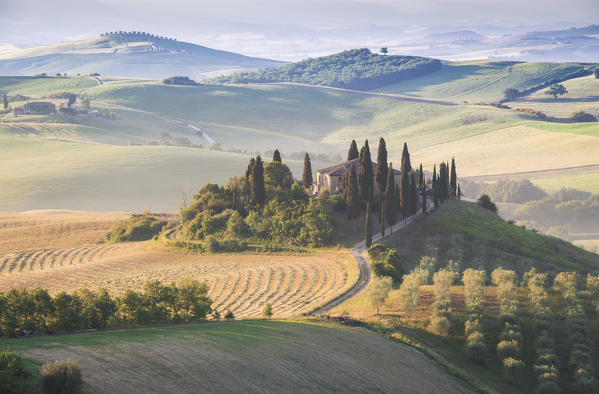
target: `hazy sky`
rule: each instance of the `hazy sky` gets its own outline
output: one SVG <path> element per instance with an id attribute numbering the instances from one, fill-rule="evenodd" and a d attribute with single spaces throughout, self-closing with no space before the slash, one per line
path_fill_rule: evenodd
<path id="1" fill-rule="evenodd" d="M 315 52 L 344 47 L 358 36 L 377 43 L 383 38 L 392 35 L 396 38 L 408 31 L 416 32 L 423 27 L 468 28 L 490 34 L 558 27 L 579 26 L 599 22 L 599 0 L 502 0 L 498 1 L 478 0 L 421 0 L 413 1 L 391 0 L 322 0 L 318 1 L 266 0 L 253 1 L 243 0 L 195 1 L 177 0 L 55 0 L 50 1 L 30 0 L 0 0 L 0 48 L 12 45 L 19 47 L 40 45 L 93 36 L 105 31 L 118 30 L 141 30 L 223 49 L 256 54 L 267 44 L 277 52 L 282 48 L 293 46 L 309 48 L 312 42 L 317 42 Z"/>

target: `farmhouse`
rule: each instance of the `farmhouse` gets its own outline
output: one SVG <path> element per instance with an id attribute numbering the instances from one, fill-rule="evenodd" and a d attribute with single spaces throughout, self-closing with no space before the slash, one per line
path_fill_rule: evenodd
<path id="1" fill-rule="evenodd" d="M 25 104 L 24 109 L 27 113 L 34 114 L 41 114 L 56 113 L 56 108 L 54 103 L 48 102 L 29 102 Z"/>
<path id="2" fill-rule="evenodd" d="M 331 193 L 341 191 L 343 187 L 342 182 L 342 177 L 352 166 L 355 167 L 356 173 L 358 173 L 358 159 L 344 162 L 322 169 L 316 171 L 316 181 L 314 187 L 314 192 L 318 193 L 320 191 L 324 189 L 328 190 Z M 393 169 L 394 176 L 396 184 L 399 184 L 401 171 Z M 374 175 L 378 164 L 373 162 L 372 165 L 373 177 Z"/>

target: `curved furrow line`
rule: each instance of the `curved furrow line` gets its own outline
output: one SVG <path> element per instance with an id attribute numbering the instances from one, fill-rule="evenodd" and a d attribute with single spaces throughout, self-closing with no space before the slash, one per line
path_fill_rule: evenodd
<path id="1" fill-rule="evenodd" d="M 306 286 L 303 285 L 299 287 L 289 300 L 286 307 L 284 307 L 280 310 L 285 311 L 292 310 L 296 310 L 302 307 L 305 303 L 304 299 L 311 291 L 314 287 L 319 278 L 317 271 L 312 264 L 307 264 L 309 267 L 309 273 L 306 278 Z M 298 291 L 303 290 L 300 292 Z"/>
<path id="2" fill-rule="evenodd" d="M 326 285 L 328 276 L 327 271 L 321 264 L 317 264 L 317 268 L 312 267 L 317 271 L 313 283 L 318 283 L 318 285 L 312 292 L 308 293 L 300 298 L 301 304 L 298 309 L 317 301 L 323 296 L 322 292 Z M 313 285 L 311 289 L 315 287 Z"/>
<path id="3" fill-rule="evenodd" d="M 52 250 L 48 249 L 43 249 L 41 250 L 40 250 L 31 257 L 28 262 L 29 270 L 31 271 L 35 265 L 37 261 L 49 252 Z"/>
<path id="4" fill-rule="evenodd" d="M 102 259 L 108 254 L 113 251 L 116 247 L 115 245 L 111 245 L 109 246 L 100 246 L 100 251 L 93 257 L 97 260 L 101 260 Z"/>
<path id="5" fill-rule="evenodd" d="M 273 304 L 275 298 L 280 295 L 282 288 L 289 286 L 289 282 L 294 276 L 293 271 L 293 267 L 288 264 L 285 264 L 277 266 L 277 274 L 275 282 L 274 280 L 275 287 L 267 293 L 262 302 L 264 304 L 269 303 Z M 253 307 L 252 309 L 248 310 L 248 313 L 252 313 L 256 314 L 259 312 L 257 307 L 254 311 Z"/>
<path id="6" fill-rule="evenodd" d="M 6 254 L 2 256 L 0 260 L 0 274 L 3 272 L 8 262 L 14 255 L 12 254 Z"/>
<path id="7" fill-rule="evenodd" d="M 39 260 L 39 264 L 38 266 L 39 270 L 43 270 L 47 262 L 57 254 L 59 250 L 57 249 L 52 249 L 47 251 L 49 252 L 47 253 Z"/>
<path id="8" fill-rule="evenodd" d="M 9 268 L 9 272 L 13 272 L 17 267 L 18 266 L 22 268 L 23 262 L 24 262 L 36 251 L 27 251 L 25 252 L 24 252 L 12 261 L 10 266 Z"/>
<path id="9" fill-rule="evenodd" d="M 88 247 L 84 249 L 83 253 L 81 253 L 78 260 L 80 264 L 84 263 L 89 261 L 88 257 L 91 252 L 94 248 L 95 247 Z"/>
<path id="10" fill-rule="evenodd" d="M 72 254 L 78 249 L 74 248 L 70 248 L 68 249 L 63 249 L 59 256 L 57 260 L 57 264 L 58 262 L 60 266 L 64 266 L 67 259 L 69 259 Z"/>
<path id="11" fill-rule="evenodd" d="M 277 310 L 283 309 L 282 307 L 286 305 L 289 301 L 299 290 L 305 281 L 306 277 L 306 272 L 304 267 L 300 265 L 295 265 L 293 272 L 293 282 L 290 282 L 288 287 L 284 291 L 272 304 L 274 309 L 276 304 Z"/>
<path id="12" fill-rule="evenodd" d="M 216 281 L 215 279 L 213 290 L 208 293 L 210 297 L 213 301 L 213 304 L 218 300 L 227 284 L 229 280 L 229 276 L 225 275 L 218 275 Z"/>
<path id="13" fill-rule="evenodd" d="M 221 302 L 226 293 L 225 293 L 227 288 L 230 284 L 231 281 L 232 283 L 232 275 L 226 274 L 222 275 L 222 279 L 220 289 L 212 299 L 214 305 L 219 305 Z"/>
<path id="14" fill-rule="evenodd" d="M 257 276 L 252 283 L 251 287 L 246 292 L 246 297 L 241 298 L 239 304 L 231 307 L 236 315 L 243 312 L 252 307 L 252 302 L 263 292 L 263 288 L 268 285 L 265 281 L 265 276 L 266 270 L 262 267 L 257 267 Z"/>
<path id="15" fill-rule="evenodd" d="M 90 253 L 88 260 L 88 261 L 92 261 L 98 258 L 99 253 L 104 249 L 107 248 L 104 246 L 96 246 L 92 253 Z"/>
<path id="16" fill-rule="evenodd" d="M 232 297 L 229 298 L 227 304 L 222 307 L 227 310 L 232 310 L 232 308 L 248 291 L 251 280 L 255 273 L 255 270 L 247 270 L 243 271 L 244 275 L 244 280 L 239 289 L 233 293 L 232 292 Z"/>
<path id="17" fill-rule="evenodd" d="M 260 307 L 259 301 L 272 289 L 275 283 L 274 278 L 275 271 L 269 266 L 265 271 L 269 272 L 268 273 L 262 291 L 254 297 L 249 299 L 248 306 L 244 311 L 239 314 L 239 316 L 247 316 L 254 310 Z"/>
<path id="18" fill-rule="evenodd" d="M 77 263 L 81 263 L 82 256 L 84 256 L 88 249 L 87 247 L 79 247 L 77 253 L 74 254 L 69 263 L 69 265 L 77 265 Z"/>
<path id="19" fill-rule="evenodd" d="M 234 291 L 237 287 L 241 278 L 241 273 L 237 272 L 236 271 L 233 275 L 235 279 L 232 281 L 230 287 L 229 286 L 225 289 L 224 290 L 219 302 L 216 306 L 216 307 L 221 309 L 222 311 L 222 307 L 221 307 L 234 292 Z"/>

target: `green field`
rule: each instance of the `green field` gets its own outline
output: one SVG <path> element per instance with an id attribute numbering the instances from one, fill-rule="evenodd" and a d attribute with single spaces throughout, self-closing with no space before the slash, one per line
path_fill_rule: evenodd
<path id="1" fill-rule="evenodd" d="M 38 363 L 48 360 L 71 358 L 77 360 L 81 366 L 84 380 L 90 392 L 133 393 L 152 392 L 168 388 L 168 392 L 360 392 L 429 393 L 433 392 L 466 393 L 471 391 L 443 372 L 441 368 L 418 351 L 408 346 L 388 340 L 364 329 L 304 322 L 280 321 L 241 321 L 234 322 L 124 330 L 61 336 L 6 340 L 0 340 L 0 347 L 6 347 Z"/>

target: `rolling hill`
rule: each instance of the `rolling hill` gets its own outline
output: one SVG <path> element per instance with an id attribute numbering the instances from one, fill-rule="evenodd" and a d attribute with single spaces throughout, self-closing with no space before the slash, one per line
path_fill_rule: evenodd
<path id="1" fill-rule="evenodd" d="M 285 64 L 274 60 L 254 58 L 230 52 L 216 50 L 206 47 L 140 32 L 115 32 L 92 38 L 49 46 L 4 52 L 0 54 L 0 75 L 28 75 L 42 73 L 53 75 L 57 73 L 67 73 L 68 75 L 98 73 L 104 75 L 132 78 L 162 79 L 175 75 L 186 75 L 192 78 L 200 79 L 210 76 L 240 71 L 247 71 L 267 67 L 274 67 Z"/>
<path id="2" fill-rule="evenodd" d="M 197 86 L 172 86 L 149 80 L 102 77 L 101 82 L 92 77 L 0 77 L 0 94 L 7 94 L 11 109 L 33 100 L 53 101 L 57 106 L 66 104 L 66 99 L 54 97 L 65 92 L 78 94 L 77 109 L 86 97 L 96 114 L 69 116 L 59 114 L 14 116 L 11 112 L 0 116 L 0 169 L 2 210 L 12 211 L 49 208 L 120 211 L 149 209 L 175 211 L 185 188 L 191 193 L 207 182 L 225 182 L 228 177 L 242 172 L 250 156 L 279 148 L 296 176 L 300 175 L 302 151 L 310 151 L 314 171 L 344 157 L 351 139 L 361 142 L 367 137 L 374 148 L 379 137 L 386 138 L 390 162 L 398 163 L 403 142 L 407 142 L 414 161 L 431 171 L 433 163 L 456 156 L 459 176 L 470 177 L 500 176 L 529 171 L 549 189 L 572 186 L 593 191 L 599 187 L 599 162 L 596 154 L 599 144 L 595 123 L 545 122 L 522 112 L 471 103 L 497 101 L 507 86 L 526 90 L 552 78 L 564 78 L 582 68 L 580 64 L 538 64 L 495 62 L 472 62 L 468 63 L 443 63 L 440 70 L 387 87 L 381 92 L 362 92 L 330 87 L 293 84 L 201 84 Z M 573 93 L 548 102 L 539 91 L 525 96 L 511 106 L 545 110 L 556 115 L 567 114 L 578 109 L 597 111 L 593 77 L 578 77 L 564 82 Z M 572 168 L 561 173 L 555 169 Z"/>

